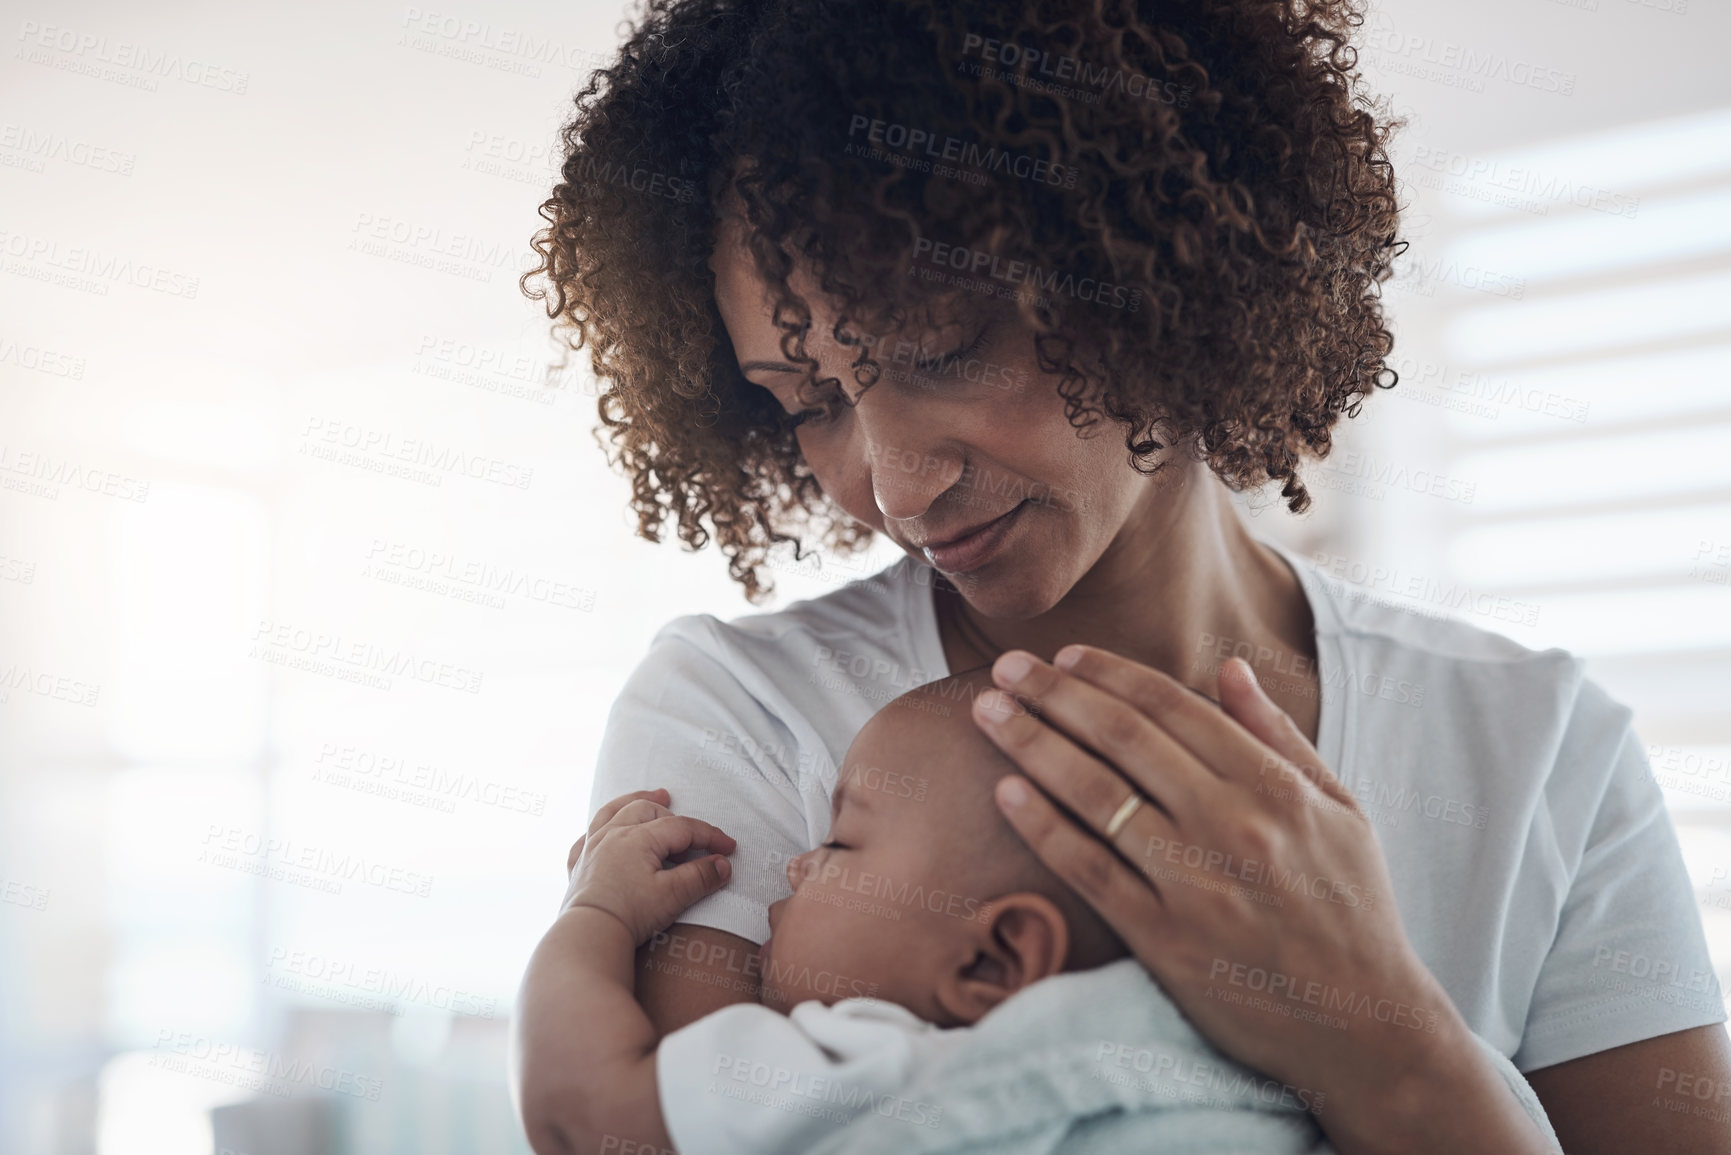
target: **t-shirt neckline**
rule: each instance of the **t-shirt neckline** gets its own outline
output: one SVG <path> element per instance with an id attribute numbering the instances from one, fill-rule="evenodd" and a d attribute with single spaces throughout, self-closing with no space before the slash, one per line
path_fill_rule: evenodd
<path id="1" fill-rule="evenodd" d="M 1342 624 L 1327 590 L 1318 584 L 1303 559 L 1283 545 L 1260 537 L 1252 538 L 1284 560 L 1296 578 L 1311 610 L 1317 655 L 1317 675 L 1320 700 L 1316 748 L 1320 759 L 1337 777 L 1346 778 L 1349 769 L 1343 765 L 1346 700 L 1341 693 L 1339 638 Z M 900 562 L 907 567 L 904 586 L 909 602 L 902 619 L 910 625 L 909 643 L 924 669 L 937 671 L 936 678 L 948 677 L 951 672 L 942 645 L 935 608 L 935 570 L 907 555 Z"/>

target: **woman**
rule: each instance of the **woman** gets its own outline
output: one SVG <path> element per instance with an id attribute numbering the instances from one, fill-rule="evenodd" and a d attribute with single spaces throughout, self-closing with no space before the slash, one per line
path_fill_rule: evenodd
<path id="1" fill-rule="evenodd" d="M 1338 599 L 1308 564 L 1250 536 L 1226 493 L 1276 480 L 1294 512 L 1309 505 L 1299 468 L 1391 373 L 1379 289 L 1401 244 L 1385 126 L 1356 97 L 1350 3 L 1062 4 L 663 0 L 577 100 L 561 183 L 544 206 L 542 293 L 607 385 L 600 408 L 633 486 L 641 534 L 655 540 L 670 517 L 690 548 L 716 537 L 749 597 L 788 547 L 820 540 L 840 556 L 882 532 L 910 555 L 880 575 L 773 614 L 678 617 L 663 629 L 612 709 L 593 798 L 666 785 L 677 810 L 710 820 L 739 840 L 731 880 L 639 958 L 637 992 L 663 1033 L 753 991 L 753 958 L 790 857 L 824 840 L 837 760 L 866 716 L 910 686 L 987 662 L 1010 699 L 981 696 L 973 716 L 1026 772 L 999 785 L 999 803 L 1036 852 L 1087 896 L 1207 1037 L 1238 1060 L 1326 1098 L 1318 1119 L 1341 1151 L 1521 1150 L 1515 1106 L 1470 1043 L 1476 1031 L 1527 1073 L 1570 1152 L 1723 1151 L 1731 1130 L 1666 1089 L 1731 1085 L 1725 1018 L 1679 850 L 1628 719 L 1563 651 L 1533 652 L 1488 632 Z M 529 1109 L 581 1111 L 583 1087 Z"/>

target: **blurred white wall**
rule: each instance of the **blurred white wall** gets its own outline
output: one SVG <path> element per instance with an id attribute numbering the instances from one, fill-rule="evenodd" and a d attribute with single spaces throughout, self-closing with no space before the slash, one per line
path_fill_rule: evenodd
<path id="1" fill-rule="evenodd" d="M 543 388 L 546 319 L 516 290 L 569 96 L 617 39 L 614 3 L 134 5 L 40 1 L 2 6 L 0 73 L 0 1119 L 3 1152 L 195 1155 L 226 1151 L 523 1152 L 503 1091 L 502 1026 L 521 966 L 561 893 L 563 854 L 581 827 L 599 728 L 614 693 L 660 623 L 681 612 L 748 613 L 718 557 L 638 541 L 594 438 L 593 383 L 576 371 Z M 1390 292 L 1405 382 L 1370 402 L 1317 482 L 1317 510 L 1297 520 L 1247 500 L 1260 531 L 1301 546 L 1365 595 L 1466 616 L 1531 645 L 1576 648 L 1638 718 L 1674 804 L 1723 977 L 1731 981 L 1731 717 L 1731 77 L 1720 61 L 1731 9 L 1699 0 L 1479 0 L 1442 6 L 1406 0 L 1381 6 L 1365 29 L 1365 73 L 1413 122 L 1397 147 L 1415 245 Z M 461 453 L 480 476 L 390 467 L 413 440 Z M 783 601 L 828 589 L 851 572 L 782 574 Z"/>

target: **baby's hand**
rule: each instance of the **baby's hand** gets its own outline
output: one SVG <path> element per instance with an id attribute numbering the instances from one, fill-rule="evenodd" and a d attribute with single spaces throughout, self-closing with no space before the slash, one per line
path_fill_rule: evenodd
<path id="1" fill-rule="evenodd" d="M 724 886 L 731 874 L 726 856 L 736 849 L 736 841 L 708 822 L 675 814 L 656 797 L 668 798 L 664 789 L 615 798 L 598 811 L 588 833 L 573 850 L 576 856 L 565 908 L 592 907 L 614 915 L 628 928 L 637 946 L 668 926 L 691 904 Z M 719 852 L 668 867 L 663 864 L 693 849 Z"/>

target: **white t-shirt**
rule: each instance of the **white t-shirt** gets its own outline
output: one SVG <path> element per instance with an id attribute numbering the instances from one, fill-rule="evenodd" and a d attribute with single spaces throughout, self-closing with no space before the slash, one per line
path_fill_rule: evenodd
<path id="1" fill-rule="evenodd" d="M 1297 571 L 1314 615 L 1321 692 L 1318 751 L 1373 819 L 1408 936 L 1472 1029 L 1527 1071 L 1659 1035 L 1727 1019 L 1677 840 L 1626 709 L 1584 676 L 1581 660 L 1558 648 L 1539 652 L 1477 627 L 1354 598 L 1305 560 L 1269 542 Z M 661 629 L 609 712 L 589 810 L 627 791 L 666 786 L 676 811 L 708 819 L 739 841 L 729 885 L 689 909 L 679 921 L 722 929 L 759 943 L 768 937 L 767 905 L 789 893 L 785 862 L 826 837 L 837 765 L 868 716 L 910 688 L 947 675 L 927 566 L 905 557 L 876 575 L 812 600 L 723 622 L 710 615 L 680 616 Z M 1289 663 L 1248 655 L 1263 677 L 1298 677 Z M 1195 658 L 1211 669 L 1232 650 L 1204 637 Z"/>

